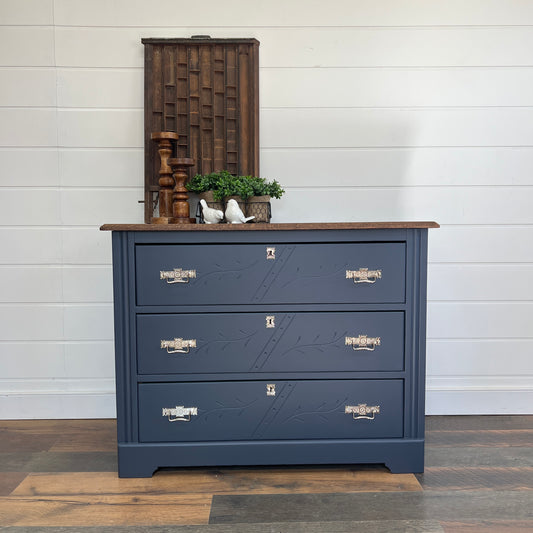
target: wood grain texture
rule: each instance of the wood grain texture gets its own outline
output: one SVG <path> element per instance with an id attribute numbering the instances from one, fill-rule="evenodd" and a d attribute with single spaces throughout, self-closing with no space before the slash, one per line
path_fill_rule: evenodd
<path id="1" fill-rule="evenodd" d="M 520 430 L 488 430 L 436 431 L 427 432 L 426 441 L 426 445 L 433 447 L 462 446 L 483 447 L 508 446 L 533 447 L 533 430 L 525 429 Z"/>
<path id="2" fill-rule="evenodd" d="M 114 454 L 106 450 L 116 443 L 114 420 L 76 420 L 0 421 L 0 443 L 10 450 L 19 443 L 21 449 L 0 453 L 0 523 L 6 533 L 71 533 L 73 527 L 83 528 L 84 533 L 132 533 L 262 533 L 266 531 L 289 533 L 346 533 L 350 532 L 381 533 L 419 532 L 431 533 L 524 533 L 533 530 L 533 471 L 530 436 L 533 425 L 532 416 L 472 416 L 468 417 L 427 417 L 427 452 L 430 463 L 422 475 L 393 475 L 381 466 L 292 467 L 286 468 L 216 468 L 161 470 L 153 478 L 119 479 L 115 471 Z"/>
<path id="3" fill-rule="evenodd" d="M 520 466 L 512 467 L 428 467 L 423 474 L 416 474 L 424 490 L 533 490 L 533 467 Z"/>
<path id="4" fill-rule="evenodd" d="M 0 496 L 7 496 L 26 478 L 27 474 L 20 472 L 2 472 L 0 476 Z"/>
<path id="5" fill-rule="evenodd" d="M 459 522 L 453 521 L 445 521 L 441 522 L 444 533 L 531 533 L 533 530 L 533 520 L 522 521 L 516 520 L 510 520 L 506 521 L 500 520 L 483 520 L 478 522 L 470 521 Z"/>
<path id="6" fill-rule="evenodd" d="M 444 531 L 438 521 L 430 520 L 388 520 L 386 521 L 346 521 L 324 522 L 287 522 L 248 524 L 214 524 L 190 526 L 186 525 L 160 526 L 123 526 L 115 525 L 111 527 L 100 526 L 96 527 L 84 527 L 80 530 L 76 529 L 76 533 L 326 533 L 443 533 Z M 2 528 L 2 533 L 73 533 L 71 528 L 56 527 L 52 528 L 44 527 L 15 527 Z"/>
<path id="7" fill-rule="evenodd" d="M 447 520 L 452 516 L 458 520 L 525 520 L 530 519 L 533 502 L 533 491 L 426 491 L 406 493 L 402 492 L 345 494 L 250 495 L 236 496 L 214 495 L 209 523 L 265 523 L 280 521 L 294 522 L 303 521 L 370 520 L 419 520 L 430 517 L 434 520 Z"/>
<path id="8" fill-rule="evenodd" d="M 170 225 L 164 226 L 152 224 L 104 224 L 99 229 L 103 231 L 252 231 L 267 230 L 272 231 L 295 230 L 319 230 L 362 229 L 398 229 L 421 228 L 436 228 L 441 227 L 435 222 L 358 222 L 336 223 L 287 223 L 265 224 L 227 224 L 209 225 L 205 224 L 185 225 Z"/>
<path id="9" fill-rule="evenodd" d="M 158 494 L 294 494 L 298 493 L 418 491 L 422 488 L 413 474 L 401 474 L 393 475 L 383 467 L 353 468 L 319 468 L 295 468 L 273 469 L 267 468 L 233 469 L 229 468 L 215 469 L 181 469 L 173 471 L 160 471 L 152 478 L 118 478 L 115 472 L 88 472 L 83 474 L 83 483 L 80 484 L 80 474 L 76 472 L 51 474 L 31 474 L 13 491 L 12 496 L 44 498 L 61 496 L 78 495 L 94 496 L 99 495 Z"/>
<path id="10" fill-rule="evenodd" d="M 60 496 L 49 498 L 15 497 L 11 496 L 0 498 L 0 514 L 5 525 L 28 526 L 84 526 L 88 524 L 95 525 L 110 526 L 114 524 L 131 525 L 140 525 L 205 524 L 208 520 L 211 499 L 209 495 L 177 495 L 158 494 L 154 495 L 79 496 L 71 495 L 67 498 Z"/>

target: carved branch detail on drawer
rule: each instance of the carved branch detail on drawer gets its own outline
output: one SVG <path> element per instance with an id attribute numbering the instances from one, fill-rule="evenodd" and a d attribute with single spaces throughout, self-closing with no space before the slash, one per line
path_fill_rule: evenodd
<path id="1" fill-rule="evenodd" d="M 344 411 L 340 408 L 345 405 L 348 400 L 346 397 L 340 400 L 334 400 L 332 407 L 330 402 L 323 401 L 316 409 L 308 411 L 300 411 L 287 418 L 282 421 L 283 424 L 287 423 L 293 420 L 303 423 L 305 422 L 304 417 L 318 417 L 325 421 L 328 419 L 325 415 L 333 413 L 343 412 Z"/>
<path id="2" fill-rule="evenodd" d="M 200 415 L 206 422 L 209 417 L 216 414 L 220 420 L 227 414 L 237 415 L 238 416 L 247 409 L 259 401 L 259 399 L 257 398 L 245 404 L 239 398 L 235 398 L 235 402 L 241 404 L 233 406 L 224 405 L 218 399 L 215 403 L 221 406 L 215 409 L 205 410 L 201 409 Z"/>

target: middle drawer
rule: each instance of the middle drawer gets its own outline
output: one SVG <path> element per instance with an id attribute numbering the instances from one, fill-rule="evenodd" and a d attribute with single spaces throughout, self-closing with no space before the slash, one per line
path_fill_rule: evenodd
<path id="1" fill-rule="evenodd" d="M 154 314 L 137 316 L 137 361 L 139 374 L 273 372 L 373 371 L 402 371 L 404 367 L 404 313 L 400 311 L 388 312 L 372 312 L 272 313 Z"/>

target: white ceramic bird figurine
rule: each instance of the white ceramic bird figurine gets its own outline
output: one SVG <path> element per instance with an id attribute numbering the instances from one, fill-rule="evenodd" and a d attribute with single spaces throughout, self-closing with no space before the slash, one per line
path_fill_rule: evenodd
<path id="1" fill-rule="evenodd" d="M 235 224 L 245 223 L 250 220 L 255 218 L 255 216 L 245 217 L 238 204 L 236 200 L 230 199 L 228 202 L 227 207 L 225 213 L 226 220 L 230 223 Z"/>
<path id="2" fill-rule="evenodd" d="M 202 213 L 204 220 L 205 224 L 216 224 L 223 220 L 224 215 L 222 211 L 209 207 L 205 199 L 201 199 L 200 201 L 202 208 Z"/>

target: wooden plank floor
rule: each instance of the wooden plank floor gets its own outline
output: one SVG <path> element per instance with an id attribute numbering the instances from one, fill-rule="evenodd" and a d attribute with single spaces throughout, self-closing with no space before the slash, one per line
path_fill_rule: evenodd
<path id="1" fill-rule="evenodd" d="M 116 425 L 114 420 L 0 421 L 0 533 L 73 532 L 159 532 L 189 532 L 238 533 L 242 532 L 315 533 L 377 532 L 504 533 L 533 531 L 533 416 L 498 416 L 462 417 L 427 417 L 426 470 L 424 474 L 392 474 L 382 466 L 216 468 L 162 470 L 149 479 L 119 479 L 116 474 Z"/>

